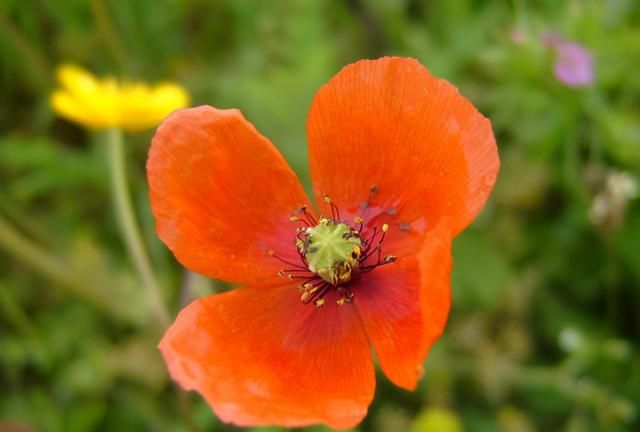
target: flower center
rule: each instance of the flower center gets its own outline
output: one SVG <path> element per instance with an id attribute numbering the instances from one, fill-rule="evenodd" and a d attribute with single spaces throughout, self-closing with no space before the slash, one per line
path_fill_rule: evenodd
<path id="1" fill-rule="evenodd" d="M 347 220 L 341 219 L 338 208 L 326 194 L 323 201 L 331 205 L 332 217 L 321 216 L 318 220 L 304 207 L 295 210 L 295 215 L 290 218 L 290 222 L 301 223 L 294 241 L 301 263 L 290 262 L 279 257 L 273 249 L 268 253 L 290 267 L 279 272 L 280 277 L 302 280 L 298 287 L 301 294 L 300 300 L 305 304 L 314 303 L 318 308 L 325 304 L 324 296 L 334 289 L 339 293 L 337 304 L 341 305 L 351 302 L 355 296 L 353 290 L 359 280 L 362 273 L 368 272 L 381 265 L 392 263 L 397 259 L 392 255 L 383 257 L 381 247 L 389 227 L 386 223 L 379 228 L 365 229 L 364 217 L 356 216 L 351 225 Z"/>
<path id="2" fill-rule="evenodd" d="M 306 258 L 309 271 L 316 274 L 326 281 L 335 286 L 343 285 L 351 281 L 352 275 L 356 275 L 359 270 L 359 263 L 358 259 L 361 254 L 361 242 L 359 233 L 353 228 L 344 223 L 322 217 L 315 227 L 306 229 L 303 236 L 304 240 L 297 239 L 297 246 L 300 253 Z"/>

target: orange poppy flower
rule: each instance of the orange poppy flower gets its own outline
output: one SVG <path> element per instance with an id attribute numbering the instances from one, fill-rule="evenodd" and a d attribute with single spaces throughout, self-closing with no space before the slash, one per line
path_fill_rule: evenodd
<path id="1" fill-rule="evenodd" d="M 174 112 L 159 128 L 153 140 L 147 166 L 153 212 L 156 218 L 158 235 L 186 268 L 244 287 L 199 299 L 183 309 L 159 345 L 173 378 L 185 388 L 198 391 L 222 420 L 244 426 L 276 424 L 290 427 L 321 423 L 342 430 L 361 422 L 373 397 L 375 382 L 372 348 L 386 377 L 402 388 L 413 390 L 421 376 L 421 366 L 432 344 L 443 331 L 450 306 L 451 239 L 472 221 L 486 202 L 500 167 L 490 123 L 450 83 L 435 78 L 413 58 L 384 58 L 350 64 L 318 91 L 309 113 L 307 125 L 310 162 L 317 214 L 294 173 L 270 141 L 262 135 L 236 110 L 221 110 L 206 106 Z"/>

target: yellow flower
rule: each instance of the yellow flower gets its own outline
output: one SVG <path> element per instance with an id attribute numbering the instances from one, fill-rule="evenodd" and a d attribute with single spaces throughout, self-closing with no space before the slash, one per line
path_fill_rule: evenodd
<path id="1" fill-rule="evenodd" d="M 54 111 L 60 116 L 89 128 L 100 129 L 115 127 L 130 131 L 138 131 L 150 128 L 158 124 L 173 110 L 187 106 L 189 102 L 189 95 L 183 87 L 173 83 L 162 83 L 152 87 L 139 82 L 118 82 L 112 78 L 99 79 L 86 70 L 73 65 L 63 65 L 57 69 L 57 76 L 60 86 L 51 96 L 51 104 Z"/>

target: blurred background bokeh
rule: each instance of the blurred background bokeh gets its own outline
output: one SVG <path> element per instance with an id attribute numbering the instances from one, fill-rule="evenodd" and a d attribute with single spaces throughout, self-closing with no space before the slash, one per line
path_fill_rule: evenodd
<path id="1" fill-rule="evenodd" d="M 359 430 L 433 432 L 490 431 L 640 431 L 640 199 L 640 2 L 635 0 L 569 1 L 380 0 L 275 1 L 223 0 L 1 0 L 0 17 L 0 420 L 33 431 L 238 430 L 220 423 L 199 396 L 181 392 L 171 383 L 156 346 L 160 332 L 151 324 L 149 305 L 123 246 L 113 212 L 101 135 L 56 117 L 49 104 L 57 64 L 73 62 L 102 75 L 153 82 L 174 80 L 188 88 L 194 103 L 237 108 L 280 148 L 308 188 L 305 117 L 316 90 L 344 65 L 359 59 L 392 54 L 416 57 L 436 75 L 453 82 L 493 123 L 503 166 L 494 192 L 478 220 L 454 242 L 453 307 L 447 329 L 427 360 L 425 377 L 414 394 L 397 389 L 380 376 L 374 404 Z M 138 218 L 172 316 L 189 300 L 225 287 L 184 271 L 154 234 L 147 194 L 144 165 L 152 131 L 126 135 L 127 169 Z"/>

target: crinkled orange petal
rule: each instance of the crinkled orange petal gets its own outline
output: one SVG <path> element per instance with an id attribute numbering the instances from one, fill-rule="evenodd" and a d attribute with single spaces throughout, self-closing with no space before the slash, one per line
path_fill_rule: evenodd
<path id="1" fill-rule="evenodd" d="M 186 389 L 196 390 L 204 397 L 221 420 L 243 426 L 278 425 L 293 427 L 322 423 L 338 429 L 354 427 L 365 415 L 374 393 L 375 377 L 368 340 L 355 308 L 337 306 L 335 293 L 326 297 L 327 304 L 321 308 L 301 303 L 295 286 L 266 288 L 262 287 L 241 288 L 197 300 L 182 310 L 159 345 L 173 378 Z"/>
<path id="2" fill-rule="evenodd" d="M 221 110 L 206 106 L 179 110 L 170 115 L 158 129 L 153 139 L 147 166 L 151 203 L 158 235 L 185 267 L 208 276 L 242 284 L 251 284 L 268 279 L 278 282 L 277 273 L 284 265 L 267 253 L 272 248 L 281 257 L 299 262 L 299 258 L 292 244 L 297 226 L 288 220 L 295 208 L 308 204 L 308 200 L 296 176 L 276 148 L 247 121 L 238 110 Z"/>
<path id="3" fill-rule="evenodd" d="M 310 110 L 307 123 L 311 171 L 317 202 L 322 203 L 321 196 L 326 192 L 340 206 L 354 209 L 367 199 L 371 186 L 375 183 L 378 191 L 370 214 L 389 212 L 397 224 L 412 224 L 413 228 L 426 231 L 435 227 L 441 217 L 450 217 L 452 233 L 457 234 L 473 220 L 485 203 L 498 175 L 499 163 L 495 141 L 490 122 L 448 82 L 434 77 L 414 59 L 388 57 L 376 60 L 363 60 L 346 67 L 318 91 Z"/>
<path id="4" fill-rule="evenodd" d="M 394 384 L 413 391 L 422 375 L 422 364 L 431 346 L 441 334 L 445 326 L 450 306 L 451 233 L 444 218 L 436 228 L 428 233 L 419 254 L 402 258 L 395 263 L 386 265 L 364 274 L 358 286 L 354 291 L 355 296 L 354 303 L 361 317 L 370 341 L 373 346 L 383 371 Z"/>

